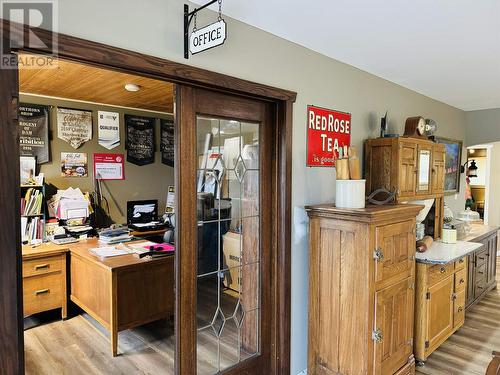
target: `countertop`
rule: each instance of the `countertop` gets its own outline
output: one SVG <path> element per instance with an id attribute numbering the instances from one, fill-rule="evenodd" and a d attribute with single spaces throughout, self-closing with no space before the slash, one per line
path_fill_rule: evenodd
<path id="1" fill-rule="evenodd" d="M 471 223 L 471 232 L 465 237 L 455 244 L 447 244 L 443 243 L 439 240 L 434 242 L 426 252 L 422 253 L 416 253 L 416 261 L 420 263 L 433 264 L 446 264 L 457 260 L 479 249 L 483 245 L 479 241 L 495 232 L 499 230 L 499 228 L 485 225 L 480 223 Z"/>
<path id="2" fill-rule="evenodd" d="M 438 241 L 435 241 L 425 253 L 416 253 L 416 261 L 420 263 L 433 264 L 445 264 L 453 262 L 473 252 L 483 246 L 482 243 L 459 241 L 455 244 L 449 244 Z"/>

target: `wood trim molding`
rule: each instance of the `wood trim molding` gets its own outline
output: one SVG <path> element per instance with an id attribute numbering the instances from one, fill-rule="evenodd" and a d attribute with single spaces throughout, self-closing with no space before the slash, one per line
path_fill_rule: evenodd
<path id="1" fill-rule="evenodd" d="M 0 265 L 0 374 L 23 374 L 24 368 L 23 305 L 20 224 L 20 220 L 12 220 L 20 211 L 19 153 L 17 128 L 18 83 L 16 70 L 0 69 L 0 147 L 2 154 L 0 162 Z"/>
<path id="2" fill-rule="evenodd" d="M 82 52 L 85 52 L 85 63 L 129 72 L 133 70 L 142 75 L 166 80 L 177 83 L 181 83 L 221 90 L 229 92 L 252 96 L 268 100 L 290 100 L 295 101 L 296 93 L 291 91 L 280 89 L 214 72 L 151 56 L 71 36 L 37 28 L 31 28 L 43 42 L 51 41 L 53 35 L 57 33 L 58 47 L 58 57 L 82 62 Z M 5 20 L 1 20 L 3 32 L 15 33 L 16 38 L 21 38 L 29 31 L 19 24 Z M 39 53 L 44 54 L 44 51 L 33 48 L 22 49 L 26 52 Z"/>

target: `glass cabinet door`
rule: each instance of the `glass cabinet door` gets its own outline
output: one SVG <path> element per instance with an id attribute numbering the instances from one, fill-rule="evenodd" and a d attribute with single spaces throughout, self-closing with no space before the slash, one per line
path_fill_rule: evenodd
<path id="1" fill-rule="evenodd" d="M 417 193 L 426 193 L 430 192 L 431 188 L 431 150 L 419 147 L 418 150 L 418 158 L 417 179 Z"/>
<path id="2" fill-rule="evenodd" d="M 198 230 L 197 269 L 197 304 L 196 308 L 197 328 L 197 373 L 205 375 L 217 374 L 259 354 L 261 346 L 260 335 L 261 258 L 260 243 L 260 124 L 198 115 L 196 121 L 198 169 L 197 174 L 197 208 Z"/>

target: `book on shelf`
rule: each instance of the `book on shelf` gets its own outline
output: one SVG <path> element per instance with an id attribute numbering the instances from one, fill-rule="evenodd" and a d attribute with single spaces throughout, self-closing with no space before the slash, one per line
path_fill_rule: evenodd
<path id="1" fill-rule="evenodd" d="M 44 220 L 39 217 L 27 218 L 29 217 L 21 217 L 21 233 L 22 241 L 27 243 L 32 244 L 43 241 L 44 233 L 43 234 L 44 228 Z"/>
<path id="2" fill-rule="evenodd" d="M 25 196 L 21 200 L 21 215 L 28 216 L 41 215 L 42 210 L 43 198 L 43 194 L 40 190 L 29 188 L 26 192 Z"/>

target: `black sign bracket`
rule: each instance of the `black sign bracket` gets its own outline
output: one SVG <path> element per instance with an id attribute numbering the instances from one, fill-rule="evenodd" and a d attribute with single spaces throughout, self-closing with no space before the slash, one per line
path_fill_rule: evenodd
<path id="1" fill-rule="evenodd" d="M 208 3 L 198 8 L 194 8 L 194 10 L 190 12 L 189 11 L 189 5 L 185 4 L 184 7 L 184 57 L 185 59 L 189 59 L 189 27 L 191 23 L 193 18 L 196 14 L 196 13 L 205 8 L 217 2 L 219 0 L 213 0 Z"/>

